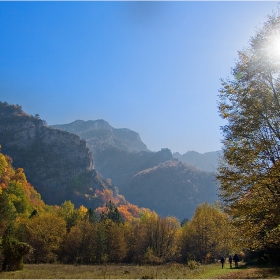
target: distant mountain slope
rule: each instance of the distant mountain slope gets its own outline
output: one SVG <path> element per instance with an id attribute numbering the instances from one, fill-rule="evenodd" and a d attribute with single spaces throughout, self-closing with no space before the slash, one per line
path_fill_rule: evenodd
<path id="1" fill-rule="evenodd" d="M 103 120 L 94 120 L 87 121 L 77 120 L 69 124 L 52 125 L 52 127 L 70 132 L 78 135 L 82 138 L 86 140 L 88 145 L 93 153 L 98 150 L 102 150 L 108 146 L 117 148 L 123 150 L 127 152 L 133 152 L 148 151 L 147 147 L 141 140 L 139 134 L 131 130 L 126 128 L 122 128 L 118 129 L 114 128 L 107 122 Z"/>
<path id="2" fill-rule="evenodd" d="M 185 218 L 191 218 L 198 204 L 205 202 L 205 201 L 211 203 L 218 199 L 217 194 L 217 187 L 214 175 L 210 173 L 199 170 L 194 167 L 176 160 L 169 160 L 154 167 L 142 171 L 132 177 L 127 183 L 122 190 L 128 200 L 141 207 L 144 206 L 156 211 L 159 215 L 164 216 L 172 215 L 176 216 L 181 220 Z"/>
<path id="3" fill-rule="evenodd" d="M 61 204 L 66 200 L 70 200 L 77 206 L 82 205 L 94 208 L 101 206 L 101 202 L 95 194 L 96 189 L 101 190 L 112 187 L 98 175 L 96 171 L 93 167 L 93 161 L 92 156 L 89 150 L 86 146 L 86 142 L 76 135 L 46 126 L 44 122 L 37 117 L 34 117 L 25 113 L 20 106 L 0 102 L 0 145 L 2 145 L 2 152 L 12 157 L 15 168 L 23 167 L 28 180 L 41 195 L 43 200 L 48 204 Z"/>
<path id="4" fill-rule="evenodd" d="M 104 178 L 108 178 L 112 179 L 113 183 L 118 186 L 121 193 L 123 191 L 123 187 L 127 182 L 132 177 L 136 174 L 141 171 L 155 166 L 166 161 L 173 159 L 171 151 L 168 149 L 163 149 L 158 152 L 146 152 L 144 151 L 136 153 L 131 153 L 112 147 L 108 147 L 108 148 L 98 152 L 97 151 L 94 157 L 94 162 L 97 170 Z"/>
<path id="5" fill-rule="evenodd" d="M 104 178 L 110 178 L 113 182 L 122 192 L 122 186 L 133 176 L 137 173 L 143 170 L 157 165 L 168 160 L 173 159 L 172 152 L 168 149 L 163 149 L 158 152 L 152 152 L 148 150 L 146 146 L 141 140 L 139 134 L 126 128 L 118 129 L 111 127 L 109 123 L 103 120 L 87 121 L 77 120 L 69 124 L 55 125 L 51 127 L 67 131 L 78 135 L 86 141 L 89 148 L 93 154 L 94 165 L 99 174 Z"/>
<path id="6" fill-rule="evenodd" d="M 203 154 L 193 151 L 189 151 L 182 155 L 179 152 L 173 153 L 174 158 L 177 158 L 183 162 L 187 163 L 196 167 L 199 169 L 210 172 L 213 172 L 217 169 L 218 165 L 219 153 L 220 155 L 221 151 L 208 152 Z"/>
<path id="7" fill-rule="evenodd" d="M 163 149 L 157 152 L 146 151 L 146 145 L 139 141 L 140 138 L 138 134 L 127 129 L 128 135 L 122 134 L 121 143 L 116 140 L 115 136 L 112 132 L 114 129 L 106 122 L 102 120 L 96 121 L 76 121 L 70 124 L 54 126 L 79 135 L 85 139 L 94 157 L 94 165 L 99 174 L 104 178 L 110 178 L 124 196 L 132 203 L 153 209 L 161 215 L 174 215 L 182 219 L 186 217 L 190 218 L 197 205 L 205 201 L 210 203 L 217 199 L 216 190 L 216 184 L 214 181 L 214 175 L 200 170 L 194 167 L 174 159 L 173 155 L 169 149 Z M 133 137 L 125 138 L 129 135 L 134 135 Z M 208 166 L 213 164 L 208 162 Z"/>

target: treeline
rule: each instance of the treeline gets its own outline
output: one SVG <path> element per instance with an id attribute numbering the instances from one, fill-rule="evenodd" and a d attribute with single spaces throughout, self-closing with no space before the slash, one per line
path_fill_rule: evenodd
<path id="1" fill-rule="evenodd" d="M 76 209 L 71 201 L 67 201 L 59 206 L 51 206 L 45 205 L 40 196 L 26 180 L 23 169 L 13 170 L 11 158 L 0 153 L 0 235 L 2 270 L 15 270 L 23 267 L 23 262 L 36 263 L 44 263 L 57 262 L 75 264 L 96 264 L 113 263 L 160 264 L 172 261 L 187 263 L 190 259 L 205 263 L 210 262 L 219 257 L 233 252 L 233 236 L 229 234 L 233 232 L 227 216 L 216 206 L 205 204 L 200 205 L 197 209 L 192 220 L 181 225 L 176 217 L 162 218 L 148 209 L 140 209 L 134 205 L 121 205 L 117 207 L 111 200 L 103 207 L 95 210 L 82 207 Z"/>

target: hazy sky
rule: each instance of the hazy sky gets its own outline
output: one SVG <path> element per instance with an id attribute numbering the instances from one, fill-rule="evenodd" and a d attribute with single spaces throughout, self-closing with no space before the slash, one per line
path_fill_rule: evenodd
<path id="1" fill-rule="evenodd" d="M 220 79 L 228 77 L 237 57 L 237 51 L 248 45 L 249 39 L 273 11 L 277 9 L 277 2 L 197 2 L 0 2 L 0 101 L 21 105 L 26 112 L 33 115 L 37 113 L 50 125 L 69 123 L 77 119 L 86 120 L 104 119 L 116 128 L 129 128 L 139 133 L 142 140 L 150 150 L 155 151 L 166 148 L 183 153 L 190 150 L 201 152 L 215 151 L 221 148 L 221 139 L 220 126 L 224 124 L 217 111 L 217 97 L 220 86 Z"/>

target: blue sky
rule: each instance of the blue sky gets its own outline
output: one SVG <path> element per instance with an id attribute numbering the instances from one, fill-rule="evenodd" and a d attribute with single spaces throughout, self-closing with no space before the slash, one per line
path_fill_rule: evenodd
<path id="1" fill-rule="evenodd" d="M 0 101 L 21 105 L 26 112 L 33 115 L 38 113 L 49 125 L 69 123 L 77 119 L 86 120 L 106 119 L 114 128 L 129 128 L 139 133 L 142 140 L 150 150 L 155 151 L 166 148 L 183 153 L 191 149 L 202 153 L 221 149 L 221 137 L 220 126 L 224 124 L 217 111 L 217 97 L 220 86 L 220 79 L 228 77 L 237 57 L 237 51 L 247 46 L 249 39 L 273 11 L 277 9 L 277 2 L 210 2 L 186 2 L 0 2 Z"/>

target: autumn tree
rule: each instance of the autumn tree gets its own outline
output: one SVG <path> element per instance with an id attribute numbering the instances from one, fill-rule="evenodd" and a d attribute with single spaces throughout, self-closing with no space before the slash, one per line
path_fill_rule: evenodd
<path id="1" fill-rule="evenodd" d="M 23 268 L 23 256 L 29 253 L 31 249 L 27 239 L 24 243 L 24 235 L 21 224 L 23 220 L 24 220 L 34 212 L 42 212 L 45 206 L 40 196 L 28 182 L 27 183 L 26 177 L 22 168 L 14 169 L 12 165 L 12 160 L 11 158 L 0 153 L 0 244 L 0 248 L 4 257 L 3 268 L 5 270 L 15 270 Z"/>
<path id="2" fill-rule="evenodd" d="M 58 210 L 57 212 L 59 216 L 63 218 L 66 222 L 68 232 L 70 230 L 72 226 L 74 226 L 78 219 L 81 218 L 81 211 L 79 212 L 76 208 L 75 210 L 75 205 L 69 200 L 62 203 L 62 204 Z"/>
<path id="3" fill-rule="evenodd" d="M 233 228 L 229 222 L 228 215 L 224 213 L 214 205 L 203 203 L 197 207 L 197 208 L 192 219 L 184 224 L 182 228 L 181 238 L 181 253 L 184 261 L 195 260 L 204 263 L 210 263 L 216 258 L 229 255 L 232 251 L 234 247 L 234 241 Z"/>
<path id="4" fill-rule="evenodd" d="M 1 244 L 3 255 L 4 257 L 2 270 L 6 271 L 10 271 L 19 270 L 23 269 L 23 257 L 32 251 L 32 247 L 27 243 L 21 242 L 15 237 L 16 233 L 15 232 L 14 225 L 11 224 L 7 229 L 3 237 L 2 244 Z"/>
<path id="5" fill-rule="evenodd" d="M 267 21 L 250 40 L 248 47 L 238 53 L 238 59 L 232 71 L 232 77 L 222 81 L 222 86 L 219 97 L 219 111 L 222 118 L 228 122 L 222 127 L 223 135 L 223 154 L 219 167 L 217 177 L 221 184 L 221 197 L 224 203 L 225 209 L 242 233 L 240 241 L 245 248 L 257 250 L 277 251 L 279 256 L 280 248 L 280 16 L 279 11 L 268 17 Z"/>
<path id="6" fill-rule="evenodd" d="M 95 262 L 96 258 L 95 250 L 96 246 L 97 236 L 97 223 L 92 223 L 90 219 L 86 217 L 86 219 L 78 221 L 70 230 L 67 234 L 63 241 L 62 246 L 60 253 L 60 258 L 63 262 L 70 263 L 83 264 L 87 264 Z"/>
<path id="7" fill-rule="evenodd" d="M 103 258 L 106 257 L 103 261 L 104 262 L 111 262 L 118 263 L 125 259 L 127 251 L 127 247 L 124 232 L 124 227 L 123 223 L 119 223 L 118 221 L 114 221 L 110 219 L 105 219 L 98 224 L 99 233 L 104 235 L 102 236 L 104 237 L 100 236 L 99 237 L 103 238 Z"/>
<path id="8" fill-rule="evenodd" d="M 102 211 L 100 215 L 100 219 L 101 221 L 109 219 L 117 223 L 122 223 L 123 221 L 123 220 L 120 213 L 119 213 L 118 209 L 112 201 L 110 200 L 107 204 L 106 202 L 106 207 L 104 211 Z"/>
<path id="9" fill-rule="evenodd" d="M 174 260 L 177 256 L 177 244 L 176 233 L 180 226 L 179 222 L 176 218 L 172 217 L 161 218 L 154 212 L 146 210 L 142 215 L 140 219 L 134 226 L 134 235 L 130 235 L 130 240 L 134 242 L 133 246 L 129 246 L 133 252 L 133 260 L 140 263 L 144 262 L 157 264 L 162 263 L 166 261 L 170 261 Z"/>
<path id="10" fill-rule="evenodd" d="M 54 212 L 44 213 L 40 215 L 36 215 L 26 221 L 25 225 L 26 229 L 26 238 L 25 242 L 27 242 L 34 248 L 33 258 L 34 263 L 42 263 L 53 262 L 57 260 L 58 254 L 61 248 L 62 243 L 66 234 L 66 222 Z"/>

